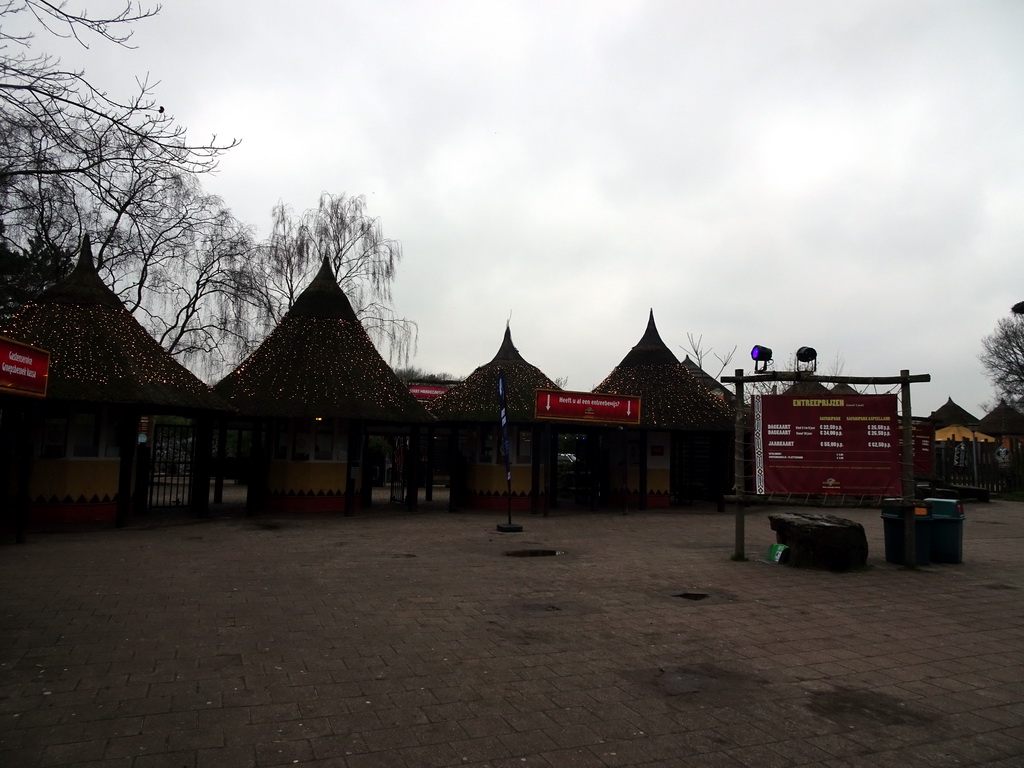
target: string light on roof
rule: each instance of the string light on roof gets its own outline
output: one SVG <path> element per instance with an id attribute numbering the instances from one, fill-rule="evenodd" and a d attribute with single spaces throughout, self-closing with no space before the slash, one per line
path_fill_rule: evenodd
<path id="1" fill-rule="evenodd" d="M 234 371 L 214 388 L 245 413 L 277 416 L 355 418 L 389 421 L 422 422 L 431 419 L 384 361 L 359 323 L 333 317 L 292 315 L 285 317 L 257 349 Z"/>
<path id="2" fill-rule="evenodd" d="M 30 302 L 6 322 L 1 332 L 14 338 L 50 350 L 49 397 L 53 399 L 70 399 L 99 402 L 141 404 L 215 410 L 226 407 L 203 382 L 182 366 L 148 334 L 126 309 L 106 303 L 88 305 L 54 302 Z"/>
<path id="3" fill-rule="evenodd" d="M 668 429 L 728 429 L 732 427 L 733 412 L 730 406 L 697 381 L 681 362 L 675 364 L 619 366 L 595 389 L 595 393 L 633 395 L 642 397 L 641 418 L 643 426 L 656 426 Z"/>

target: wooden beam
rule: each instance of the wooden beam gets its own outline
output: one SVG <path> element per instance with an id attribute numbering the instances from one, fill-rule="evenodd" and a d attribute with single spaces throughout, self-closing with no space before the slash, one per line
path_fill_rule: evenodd
<path id="1" fill-rule="evenodd" d="M 740 381 L 747 383 L 753 383 L 766 381 L 797 382 L 840 383 L 870 385 L 887 385 L 930 382 L 931 378 L 930 374 L 919 374 L 902 376 L 870 377 L 848 376 L 819 376 L 802 372 L 769 372 L 744 375 L 738 370 L 735 376 L 723 376 L 720 380 L 724 383 L 736 383 Z"/>

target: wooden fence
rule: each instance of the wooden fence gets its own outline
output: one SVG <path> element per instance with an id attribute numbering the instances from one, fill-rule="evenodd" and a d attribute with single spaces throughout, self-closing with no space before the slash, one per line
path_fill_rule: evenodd
<path id="1" fill-rule="evenodd" d="M 951 484 L 983 488 L 995 493 L 1024 492 L 1024 444 L 1015 440 L 1008 447 L 998 443 L 967 441 L 958 442 L 950 440 L 935 442 L 935 475 L 939 482 Z"/>

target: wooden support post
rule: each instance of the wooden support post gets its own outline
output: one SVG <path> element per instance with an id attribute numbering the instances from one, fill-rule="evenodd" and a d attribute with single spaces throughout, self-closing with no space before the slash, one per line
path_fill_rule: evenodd
<path id="1" fill-rule="evenodd" d="M 115 512 L 115 526 L 119 528 L 127 525 L 130 517 L 132 496 L 132 481 L 138 426 L 138 415 L 130 409 L 123 409 L 120 413 L 117 426 L 118 444 L 120 458 L 119 462 L 118 483 Z"/>
<path id="2" fill-rule="evenodd" d="M 541 451 L 540 453 L 542 426 L 535 421 L 531 426 L 531 475 L 530 508 L 531 515 L 536 515 L 540 513 L 540 506 L 541 492 L 540 483 Z"/>
<path id="3" fill-rule="evenodd" d="M 448 453 L 449 481 L 449 499 L 448 508 L 449 512 L 457 512 L 459 495 L 462 491 L 463 485 L 465 481 L 459 449 L 460 426 L 453 426 L 449 432 Z"/>
<path id="4" fill-rule="evenodd" d="M 416 511 L 418 504 L 418 469 L 421 446 L 420 425 L 412 425 L 408 451 L 406 459 L 406 479 L 407 483 L 406 496 L 407 507 L 410 512 Z"/>
<path id="5" fill-rule="evenodd" d="M 195 418 L 195 437 L 192 485 L 190 503 L 194 514 L 198 517 L 204 518 L 209 516 L 211 466 L 212 462 L 213 425 L 211 416 L 205 415 Z"/>
<path id="6" fill-rule="evenodd" d="M 433 499 L 434 469 L 434 453 L 435 431 L 433 426 L 428 426 L 426 437 L 426 450 L 425 473 L 424 483 L 425 495 L 425 501 L 430 503 Z"/>
<path id="7" fill-rule="evenodd" d="M 152 454 L 149 442 L 137 443 L 136 452 L 135 478 L 132 508 L 133 514 L 137 516 L 146 514 L 149 509 L 149 496 L 152 467 Z"/>
<path id="8" fill-rule="evenodd" d="M 354 512 L 356 481 L 360 476 L 361 458 L 360 451 L 362 444 L 363 424 L 361 420 L 351 419 L 348 423 L 346 472 L 343 511 L 344 516 L 351 516 Z"/>
<path id="9" fill-rule="evenodd" d="M 648 440 L 648 432 L 642 429 L 639 433 L 639 443 L 638 450 L 639 454 L 638 481 L 638 510 L 646 510 L 648 507 L 648 476 L 648 455 L 649 451 Z M 626 449 L 627 453 L 626 470 L 627 478 L 627 500 L 628 498 L 628 443 Z"/>
<path id="10" fill-rule="evenodd" d="M 547 432 L 547 442 L 545 447 L 548 455 L 547 465 L 549 469 L 549 474 L 547 478 L 547 502 L 545 506 L 545 516 L 549 515 L 550 509 L 558 507 L 559 460 L 558 441 L 558 433 L 556 428 L 552 426 Z"/>
<path id="11" fill-rule="evenodd" d="M 213 504 L 219 504 L 223 503 L 223 493 L 225 474 L 227 433 L 227 424 L 226 419 L 222 417 L 219 421 L 217 435 L 218 436 L 214 486 Z"/>
<path id="12" fill-rule="evenodd" d="M 360 489 L 361 505 L 363 509 L 370 509 L 373 505 L 373 488 L 375 463 L 369 460 L 371 453 L 369 449 L 369 441 L 370 437 L 366 429 L 362 429 L 360 448 L 361 464 L 361 485 Z"/>
<path id="13" fill-rule="evenodd" d="M 34 401 L 20 406 L 4 407 L 5 416 L 13 421 L 11 436 L 14 444 L 15 482 L 13 505 L 16 543 L 21 544 L 25 542 L 31 507 L 31 482 L 35 461 L 36 452 L 33 443 L 33 438 L 39 419 L 39 407 Z"/>
<path id="14" fill-rule="evenodd" d="M 267 444 L 266 427 L 264 421 L 258 419 L 253 421 L 250 456 L 247 463 L 246 480 L 247 484 L 246 495 L 246 515 L 251 516 L 263 509 L 268 481 L 269 463 L 269 448 Z"/>
<path id="15" fill-rule="evenodd" d="M 910 370 L 901 370 L 902 447 L 901 460 L 901 493 L 904 505 L 904 542 L 905 546 L 904 561 L 909 568 L 917 567 L 916 550 L 916 511 L 914 505 L 915 490 L 913 452 L 913 433 L 910 386 Z"/>
<path id="16" fill-rule="evenodd" d="M 745 437 L 744 412 L 744 382 L 743 369 L 735 369 L 736 399 L 735 403 L 734 466 L 735 504 L 735 535 L 734 560 L 745 560 L 745 514 L 744 505 L 745 483 L 745 453 L 744 449 Z"/>

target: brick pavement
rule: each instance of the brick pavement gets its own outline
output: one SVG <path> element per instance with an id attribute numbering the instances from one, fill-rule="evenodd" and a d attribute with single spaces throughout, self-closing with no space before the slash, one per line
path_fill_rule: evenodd
<path id="1" fill-rule="evenodd" d="M 963 563 L 908 570 L 885 563 L 878 510 L 842 510 L 866 525 L 871 549 L 869 570 L 842 575 L 770 565 L 756 560 L 772 540 L 765 507 L 747 513 L 747 562 L 732 562 L 733 518 L 702 507 L 630 514 L 594 513 L 517 518 L 527 529 L 522 534 L 498 534 L 493 513 L 373 511 L 352 517 L 223 517 L 204 522 L 86 533 L 33 534 L 26 545 L 0 548 L 0 766 L 83 766 L 129 768 L 236 768 L 305 765 L 344 768 L 646 766 L 1021 766 L 1024 753 L 1024 504 L 969 505 Z M 509 558 L 506 551 L 525 548 L 561 549 L 565 555 Z"/>

